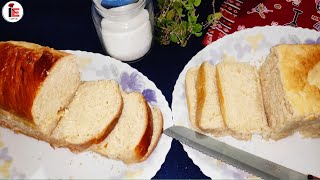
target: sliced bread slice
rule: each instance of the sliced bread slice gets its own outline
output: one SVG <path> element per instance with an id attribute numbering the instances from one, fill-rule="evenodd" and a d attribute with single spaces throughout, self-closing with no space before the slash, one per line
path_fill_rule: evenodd
<path id="1" fill-rule="evenodd" d="M 192 126 L 198 130 L 199 130 L 199 128 L 196 122 L 196 111 L 197 103 L 196 98 L 197 100 L 196 90 L 195 86 L 196 84 L 198 69 L 198 67 L 192 67 L 187 71 L 185 81 L 185 88 L 187 104 L 189 117 L 189 121 L 190 121 Z"/>
<path id="2" fill-rule="evenodd" d="M 212 65 L 208 62 L 204 62 L 198 67 L 191 68 L 187 73 L 186 78 L 186 93 L 188 105 L 189 117 L 190 120 L 194 126 L 202 131 L 211 133 L 214 135 L 219 136 L 224 135 L 227 131 L 226 127 L 221 114 L 218 93 L 216 82 L 216 67 Z"/>
<path id="3" fill-rule="evenodd" d="M 214 134 L 219 134 L 223 135 L 226 130 L 226 127 L 221 113 L 219 100 L 217 87 L 216 82 L 216 67 L 212 65 L 208 62 L 203 62 L 199 68 L 197 76 L 196 87 L 197 106 L 196 107 L 196 122 L 199 128 L 205 132 L 210 132 Z"/>
<path id="4" fill-rule="evenodd" d="M 109 80 L 105 80 L 101 81 L 83 82 L 76 93 L 74 100 L 73 100 L 65 111 L 63 116 L 51 135 L 58 141 L 65 141 L 68 147 L 73 150 L 80 150 L 88 148 L 92 143 L 98 143 L 108 135 L 116 124 L 121 113 L 123 103 L 120 91 L 119 86 L 115 81 Z"/>
<path id="5" fill-rule="evenodd" d="M 139 160 L 141 162 L 147 159 L 151 154 L 156 147 L 159 141 L 163 131 L 163 117 L 161 112 L 159 108 L 155 106 L 151 108 L 152 115 L 153 127 L 153 132 L 150 145 L 149 146 L 147 153 Z"/>
<path id="6" fill-rule="evenodd" d="M 153 130 L 152 123 L 152 116 L 151 111 L 147 103 L 142 94 L 135 92 L 129 94 L 123 93 L 122 94 L 124 104 L 122 112 L 118 123 L 112 131 L 109 136 L 99 144 L 94 145 L 90 147 L 91 150 L 109 158 L 113 159 L 120 160 L 128 164 L 138 162 L 147 153 L 152 137 Z"/>
<path id="7" fill-rule="evenodd" d="M 226 125 L 232 133 L 235 138 L 247 140 L 251 138 L 251 133 L 263 134 L 261 133 L 268 129 L 268 126 L 263 104 L 260 82 L 257 69 L 253 66 L 246 63 L 230 63 L 222 62 L 217 65 L 217 77 L 218 87 L 220 98 L 221 109 L 224 120 Z"/>

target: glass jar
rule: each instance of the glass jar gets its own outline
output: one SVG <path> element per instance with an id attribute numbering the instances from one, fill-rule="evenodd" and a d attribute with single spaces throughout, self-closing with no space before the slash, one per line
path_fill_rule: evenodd
<path id="1" fill-rule="evenodd" d="M 122 61 L 132 61 L 137 60 L 141 58 L 148 53 L 151 47 L 152 42 L 153 38 L 154 20 L 154 16 L 152 0 L 139 0 L 135 3 L 123 6 L 108 9 L 101 6 L 101 0 L 93 0 L 92 7 L 92 16 L 97 33 L 101 43 L 106 53 L 112 57 Z"/>

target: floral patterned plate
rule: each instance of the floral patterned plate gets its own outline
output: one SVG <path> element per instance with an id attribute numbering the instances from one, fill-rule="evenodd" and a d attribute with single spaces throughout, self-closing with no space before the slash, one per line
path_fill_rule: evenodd
<path id="1" fill-rule="evenodd" d="M 148 159 L 141 163 L 130 165 L 126 165 L 122 162 L 108 159 L 92 152 L 86 152 L 78 154 L 74 154 L 64 148 L 53 149 L 49 144 L 20 134 L 15 134 L 8 129 L 0 128 L 0 179 L 6 178 L 19 179 L 23 178 L 34 179 L 115 179 L 123 178 L 128 179 L 151 179 L 161 167 L 170 148 L 172 139 L 164 135 L 161 137 L 157 147 Z M 76 51 L 67 51 L 81 57 L 78 63 L 81 69 L 81 80 L 91 80 L 112 79 L 117 81 L 126 92 L 141 92 L 149 103 L 153 105 L 157 105 L 161 110 L 163 114 L 164 124 L 164 129 L 173 125 L 171 111 L 165 98 L 155 84 L 142 74 L 135 69 L 126 64 L 112 58 L 98 54 L 88 52 Z"/>
<path id="2" fill-rule="evenodd" d="M 242 62 L 247 62 L 258 67 L 263 63 L 271 47 L 277 44 L 281 44 L 320 43 L 320 33 L 312 30 L 298 28 L 277 26 L 279 27 L 266 26 L 268 27 L 258 27 L 241 31 L 225 37 L 209 45 L 194 56 L 184 68 L 179 77 L 174 88 L 172 107 L 174 124 L 192 128 L 188 118 L 188 113 L 185 94 L 185 76 L 188 69 L 198 65 L 204 61 L 208 61 L 213 64 L 216 64 L 222 60 L 236 60 Z M 255 135 L 252 140 L 247 142 L 237 140 L 229 136 L 216 139 L 254 154 L 300 172 L 320 176 L 320 158 L 319 154 L 320 150 L 320 139 L 302 139 L 298 133 L 279 141 L 265 141 Z M 203 173 L 211 178 L 226 179 L 235 178 L 237 179 L 252 178 L 253 176 L 249 174 L 199 152 L 183 144 L 183 147 L 195 164 L 199 166 Z"/>

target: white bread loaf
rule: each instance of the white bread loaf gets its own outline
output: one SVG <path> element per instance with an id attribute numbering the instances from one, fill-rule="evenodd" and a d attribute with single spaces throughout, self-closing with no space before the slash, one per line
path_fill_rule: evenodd
<path id="1" fill-rule="evenodd" d="M 320 111 L 320 91 L 319 87 L 320 71 L 320 44 L 315 45 L 280 45 L 273 47 L 266 61 L 262 66 L 260 70 L 260 75 L 265 109 L 269 125 L 272 131 L 271 138 L 277 140 L 291 135 L 296 129 L 315 124 L 319 121 Z"/>
<path id="2" fill-rule="evenodd" d="M 222 114 L 226 125 L 231 132 L 231 135 L 235 137 L 235 138 L 247 140 L 250 139 L 253 133 L 261 134 L 268 129 L 268 126 L 263 104 L 260 82 L 257 69 L 253 66 L 246 63 L 230 63 L 222 62 L 217 65 L 217 77 L 219 96 Z"/>
<path id="3" fill-rule="evenodd" d="M 0 70 L 0 96 L 0 125 L 21 133 L 31 136 L 35 138 L 51 142 L 50 134 L 57 124 L 60 118 L 59 111 L 64 109 L 70 102 L 76 91 L 80 83 L 80 74 L 76 62 L 76 56 L 32 43 L 12 41 L 7 42 L 0 42 Z"/>
<path id="4" fill-rule="evenodd" d="M 100 81 L 93 81 L 83 82 L 79 87 L 73 100 L 66 109 L 63 116 L 57 126 L 52 133 L 52 137 L 59 141 L 65 142 L 64 146 L 66 146 L 74 150 L 84 150 L 93 144 L 101 142 L 112 131 L 118 120 L 122 110 L 123 103 L 120 91 L 119 86 L 114 80 L 102 80 Z"/>
<path id="5" fill-rule="evenodd" d="M 127 97 L 127 105 L 123 114 L 123 102 L 120 90 L 118 84 L 113 81 L 108 81 L 84 82 L 80 85 L 80 74 L 76 56 L 32 43 L 22 42 L 10 41 L 8 42 L 0 42 L 0 83 L 0 125 L 11 129 L 17 132 L 45 141 L 56 147 L 66 147 L 75 152 L 83 151 L 88 147 L 105 140 L 109 133 L 113 130 L 117 123 L 121 114 L 124 122 L 120 123 L 121 128 L 116 128 L 114 132 L 125 132 L 129 129 L 133 135 L 129 133 L 123 140 L 124 143 L 129 142 L 132 149 L 121 149 L 129 154 L 122 154 L 118 159 L 128 162 L 139 162 L 144 160 L 150 156 L 157 144 L 162 134 L 163 121 L 161 112 L 157 107 L 153 107 L 152 113 L 142 94 L 138 93 L 133 93 L 129 95 L 125 94 L 122 96 Z M 112 147 L 112 142 L 117 144 L 117 139 L 113 139 L 110 146 Z M 154 121 L 155 126 L 152 125 Z"/>
<path id="6" fill-rule="evenodd" d="M 147 103 L 142 94 L 135 92 L 128 94 L 123 92 L 122 94 L 124 106 L 121 115 L 117 124 L 110 134 L 101 143 L 91 146 L 90 149 L 95 152 L 112 159 L 121 160 L 126 163 L 132 163 L 139 162 L 140 159 L 143 158 L 148 151 L 149 146 L 151 142 L 153 130 L 152 121 L 152 116 L 151 111 Z"/>
<path id="7" fill-rule="evenodd" d="M 189 117 L 193 122 L 194 126 L 202 131 L 211 133 L 216 136 L 224 135 L 227 131 L 226 127 L 221 114 L 217 87 L 216 82 L 216 67 L 212 65 L 208 62 L 203 62 L 200 66 L 195 68 L 191 68 L 187 73 L 186 78 L 186 93 L 189 113 Z"/>

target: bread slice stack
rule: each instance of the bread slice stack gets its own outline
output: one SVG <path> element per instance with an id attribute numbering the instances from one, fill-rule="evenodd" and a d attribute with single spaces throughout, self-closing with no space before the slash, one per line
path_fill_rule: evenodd
<path id="1" fill-rule="evenodd" d="M 92 146 L 91 150 L 108 157 L 114 159 L 120 159 L 126 163 L 131 163 L 141 161 L 148 157 L 156 145 L 162 132 L 162 116 L 160 111 L 155 107 L 151 110 L 148 104 L 140 93 L 133 93 L 127 94 L 123 92 L 122 96 L 124 100 L 124 105 L 123 110 L 118 123 L 114 129 L 108 137 L 100 143 Z M 130 138 L 127 138 L 129 134 Z"/>
<path id="2" fill-rule="evenodd" d="M 224 122 L 222 117 L 218 95 L 218 90 L 216 82 L 216 67 L 207 62 L 205 62 L 199 66 L 189 69 L 186 75 L 186 94 L 189 113 L 189 118 L 193 126 L 197 128 L 202 131 L 212 133 L 218 136 L 225 134 L 227 129 Z"/>
<path id="3" fill-rule="evenodd" d="M 118 83 L 112 80 L 107 80 L 80 82 L 80 73 L 76 63 L 77 57 L 70 54 L 27 42 L 14 42 L 0 42 L 0 69 L 4 69 L 0 73 L 0 125 L 35 138 L 46 141 L 55 147 L 66 147 L 75 152 L 79 152 L 91 150 L 109 158 L 120 160 L 126 163 L 136 163 L 146 160 L 156 147 L 161 136 L 163 127 L 163 121 L 161 111 L 156 107 L 150 107 L 142 94 L 137 92 L 127 94 L 121 90 Z"/>
<path id="4" fill-rule="evenodd" d="M 192 68 L 187 72 L 186 79 L 186 93 L 188 105 L 190 121 L 194 121 L 193 125 L 197 128 L 205 132 L 211 133 L 216 136 L 230 135 L 238 139 L 247 140 L 251 138 L 252 133 L 256 133 L 261 134 L 263 130 L 268 127 L 263 105 L 260 82 L 257 69 L 254 67 L 244 63 L 230 62 L 225 62 L 219 63 L 216 67 L 207 62 L 205 62 L 198 67 Z"/>
<path id="5" fill-rule="evenodd" d="M 234 62 L 222 62 L 214 66 L 206 62 L 197 67 L 190 68 L 186 75 L 186 93 L 190 122 L 197 129 L 201 131 L 211 133 L 216 136 L 226 135 L 230 135 L 238 139 L 249 140 L 253 134 L 257 134 L 262 135 L 266 140 L 270 138 L 276 140 L 284 138 L 298 131 L 305 137 L 320 137 L 320 45 L 279 45 L 272 48 L 270 53 L 265 62 L 259 70 L 257 68 L 246 63 Z"/>

